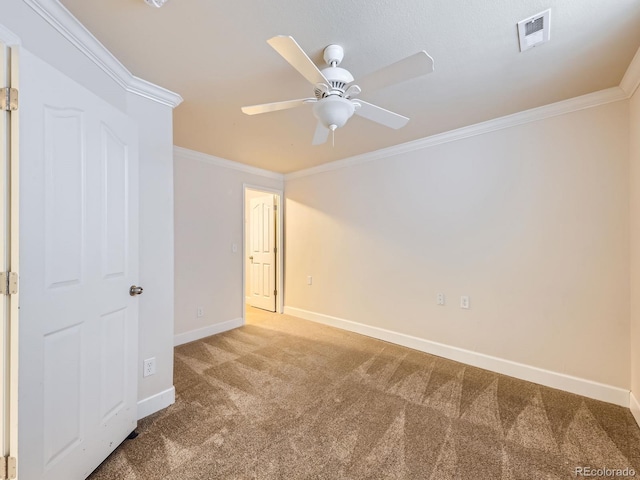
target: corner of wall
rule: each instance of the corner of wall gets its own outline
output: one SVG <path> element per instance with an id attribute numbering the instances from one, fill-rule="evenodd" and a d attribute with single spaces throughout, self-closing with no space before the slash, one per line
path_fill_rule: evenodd
<path id="1" fill-rule="evenodd" d="M 241 326 L 243 322 L 245 299 L 243 292 L 244 264 L 243 260 L 244 228 L 244 186 L 249 185 L 272 190 L 283 190 L 283 175 L 181 147 L 174 146 L 175 229 L 175 314 L 174 345 L 179 345 Z M 201 308 L 202 314 L 195 314 Z"/>
<path id="2" fill-rule="evenodd" d="M 631 412 L 637 424 L 640 426 L 640 404 L 635 396 L 633 392 L 630 392 L 630 402 L 629 400 L 630 408 Z"/>
<path id="3" fill-rule="evenodd" d="M 620 87 L 624 90 L 628 97 L 631 97 L 636 91 L 640 85 L 640 47 L 636 53 L 625 73 L 624 77 L 620 83 Z"/>

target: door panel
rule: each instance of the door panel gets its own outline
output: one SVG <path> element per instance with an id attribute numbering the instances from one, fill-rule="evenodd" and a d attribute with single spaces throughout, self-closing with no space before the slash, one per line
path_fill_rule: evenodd
<path id="1" fill-rule="evenodd" d="M 45 408 L 44 423 L 44 443 L 45 469 L 63 457 L 82 442 L 82 417 L 77 414 L 81 409 L 82 379 L 82 344 L 83 338 L 81 325 L 73 325 L 61 330 L 45 335 L 44 340 L 44 404 Z M 64 385 L 64 395 L 59 395 L 60 385 Z"/>
<path id="2" fill-rule="evenodd" d="M 127 192 L 128 158 L 127 145 L 120 140 L 104 123 L 101 127 L 102 168 L 103 174 L 103 192 L 102 205 L 104 257 L 103 270 L 105 277 L 125 276 L 128 243 L 127 234 L 128 213 L 129 209 Z"/>
<path id="3" fill-rule="evenodd" d="M 249 233 L 251 249 L 249 253 L 251 265 L 250 271 L 251 275 L 249 298 L 249 304 L 255 307 L 275 312 L 276 308 L 275 281 L 275 263 L 276 259 L 275 248 L 275 224 L 274 195 L 269 194 L 260 197 L 252 198 L 250 202 L 250 229 Z"/>
<path id="4" fill-rule="evenodd" d="M 82 236 L 85 231 L 83 208 L 85 204 L 84 189 L 85 152 L 83 146 L 84 135 L 83 130 L 82 112 L 75 110 L 56 109 L 45 105 L 44 112 L 44 151 L 46 223 L 44 239 L 45 245 L 45 277 L 48 289 L 80 284 L 83 268 Z"/>
<path id="5" fill-rule="evenodd" d="M 22 128 L 20 201 L 21 205 L 21 309 L 19 415 L 20 478 L 62 480 L 86 478 L 136 427 L 138 318 L 137 298 L 129 295 L 129 287 L 138 281 L 137 188 L 137 128 L 126 115 L 28 52 L 24 52 L 22 60 L 21 118 L 29 120 Z"/>
<path id="6" fill-rule="evenodd" d="M 127 376 L 127 353 L 124 348 L 126 343 L 127 312 L 125 308 L 100 316 L 101 343 L 100 347 L 101 357 L 101 399 L 100 403 L 101 421 L 106 422 L 112 416 L 117 414 L 125 406 L 127 397 L 125 380 Z"/>

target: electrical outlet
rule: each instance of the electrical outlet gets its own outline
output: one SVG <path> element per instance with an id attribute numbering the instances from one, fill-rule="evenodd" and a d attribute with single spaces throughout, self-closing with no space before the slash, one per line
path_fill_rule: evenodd
<path id="1" fill-rule="evenodd" d="M 203 307 L 198 307 L 197 310 L 197 317 L 199 318 L 204 316 L 204 311 Z"/>
<path id="2" fill-rule="evenodd" d="M 467 309 L 471 308 L 470 307 L 470 297 L 468 296 L 461 296 L 460 299 L 460 308 Z"/>
<path id="3" fill-rule="evenodd" d="M 238 251 L 238 245 L 235 243 L 233 243 L 232 246 L 232 253 L 237 253 Z"/>
<path id="4" fill-rule="evenodd" d="M 442 293 L 438 293 L 437 296 L 437 305 L 444 306 L 445 304 L 445 295 Z"/>
<path id="5" fill-rule="evenodd" d="M 307 285 L 312 285 L 312 276 L 308 276 L 307 279 Z"/>
<path id="6" fill-rule="evenodd" d="M 143 362 L 143 377 L 147 377 L 155 374 L 156 372 L 156 361 L 155 357 L 151 357 L 153 358 L 145 359 Z"/>

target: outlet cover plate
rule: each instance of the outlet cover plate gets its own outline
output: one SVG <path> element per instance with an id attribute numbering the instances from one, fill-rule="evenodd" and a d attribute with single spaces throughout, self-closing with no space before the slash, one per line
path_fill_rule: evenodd
<path id="1" fill-rule="evenodd" d="M 460 299 L 460 308 L 467 309 L 471 308 L 470 307 L 470 297 L 468 296 L 461 296 Z"/>
<path id="2" fill-rule="evenodd" d="M 156 361 L 155 357 L 151 357 L 153 358 L 145 359 L 143 362 L 143 377 L 147 377 L 155 374 L 156 372 Z"/>

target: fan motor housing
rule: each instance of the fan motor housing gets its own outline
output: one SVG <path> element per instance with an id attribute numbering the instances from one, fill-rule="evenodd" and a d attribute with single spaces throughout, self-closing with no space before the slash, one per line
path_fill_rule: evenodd
<path id="1" fill-rule="evenodd" d="M 345 69 L 338 67 L 328 67 L 320 71 L 330 83 L 330 90 L 338 90 L 341 94 L 345 92 L 346 85 L 354 81 L 354 77 L 352 76 L 350 72 Z"/>

